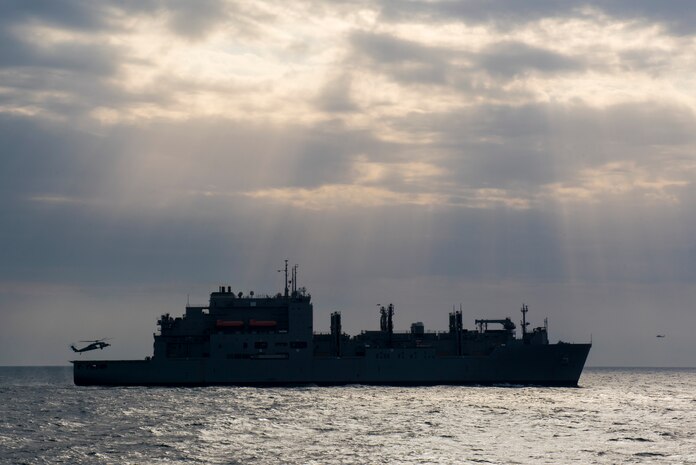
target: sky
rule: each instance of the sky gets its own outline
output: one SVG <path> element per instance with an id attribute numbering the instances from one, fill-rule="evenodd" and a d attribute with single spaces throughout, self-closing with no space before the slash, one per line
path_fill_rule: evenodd
<path id="1" fill-rule="evenodd" d="M 283 288 L 282 263 L 299 264 L 299 282 L 313 295 L 315 330 L 328 331 L 330 312 L 340 310 L 346 332 L 378 328 L 378 304 L 394 303 L 397 331 L 421 320 L 429 330 L 446 330 L 448 312 L 462 305 L 465 327 L 473 329 L 475 318 L 521 317 L 518 309 L 526 302 L 533 326 L 548 318 L 551 341 L 593 342 L 588 366 L 696 366 L 696 79 L 696 4 L 688 1 L 609 0 L 583 1 L 295 1 L 291 2 L 4 0 L 0 8 L 0 365 L 61 365 L 74 358 L 69 343 L 110 336 L 113 346 L 96 356 L 140 359 L 150 354 L 159 314 L 183 314 L 186 303 L 206 305 L 209 293 L 224 283 L 236 290 L 275 293 Z"/>

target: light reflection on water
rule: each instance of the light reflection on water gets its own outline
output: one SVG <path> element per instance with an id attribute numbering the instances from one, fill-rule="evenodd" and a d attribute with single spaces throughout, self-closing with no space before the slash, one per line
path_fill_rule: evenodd
<path id="1" fill-rule="evenodd" d="M 410 388 L 361 386 L 285 388 L 88 388 L 72 386 L 70 368 L 0 368 L 0 463 L 212 463 L 219 464 L 342 463 L 696 463 L 696 369 L 586 369 L 579 389 L 526 387 L 432 387 Z"/>

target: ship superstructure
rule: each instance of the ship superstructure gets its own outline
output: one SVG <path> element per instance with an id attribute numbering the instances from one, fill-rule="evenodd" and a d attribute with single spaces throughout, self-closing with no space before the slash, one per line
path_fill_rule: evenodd
<path id="1" fill-rule="evenodd" d="M 312 296 L 303 288 L 297 288 L 297 267 L 292 267 L 292 279 L 288 281 L 286 261 L 284 292 L 273 296 L 235 293 L 230 286 L 221 286 L 211 294 L 208 306 L 187 306 L 183 316 L 162 315 L 158 322 L 159 334 L 154 334 L 154 355 L 143 360 L 74 361 L 74 380 L 77 385 L 281 385 L 314 384 L 322 385 L 367 384 L 423 385 L 434 384 L 496 384 L 501 383 L 576 386 L 590 348 L 590 344 L 549 343 L 546 325 L 529 330 L 526 319 L 527 305 L 522 305 L 521 337 L 516 336 L 516 325 L 510 318 L 475 320 L 476 328 L 471 331 L 463 327 L 462 309 L 450 313 L 448 331 L 428 332 L 420 321 L 412 323 L 408 332 L 394 332 L 394 306 L 390 304 L 379 308 L 380 328 L 351 336 L 343 333 L 341 312 L 331 313 L 330 333 L 314 333 Z"/>

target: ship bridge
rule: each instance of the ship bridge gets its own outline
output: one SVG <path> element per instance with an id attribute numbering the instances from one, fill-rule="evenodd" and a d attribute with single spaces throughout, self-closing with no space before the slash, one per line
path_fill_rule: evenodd
<path id="1" fill-rule="evenodd" d="M 296 349 L 293 354 L 298 355 L 301 349 L 311 349 L 313 310 L 310 297 L 305 288 L 296 287 L 297 265 L 292 269 L 292 281 L 288 282 L 286 261 L 286 292 L 273 295 L 257 295 L 252 291 L 246 294 L 232 291 L 232 286 L 219 286 L 218 291 L 210 293 L 209 306 L 187 306 L 185 316 L 174 318 L 167 314 L 163 315 L 158 322 L 160 334 L 155 336 L 155 347 L 154 358 L 189 358 L 193 357 L 216 358 L 290 357 L 290 349 Z"/>

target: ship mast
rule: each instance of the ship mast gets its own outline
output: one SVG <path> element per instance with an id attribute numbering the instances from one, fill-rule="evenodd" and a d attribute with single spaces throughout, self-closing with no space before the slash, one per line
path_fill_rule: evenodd
<path id="1" fill-rule="evenodd" d="M 528 307 L 527 305 L 523 303 L 521 310 L 522 316 L 522 331 L 523 341 L 526 337 L 527 329 L 527 327 L 529 324 L 526 320 L 526 314 L 528 311 Z"/>
<path id="2" fill-rule="evenodd" d="M 284 295 L 287 298 L 289 296 L 288 277 L 288 259 L 285 259 L 285 264 L 284 269 L 285 270 L 281 269 L 277 271 L 280 272 L 284 271 L 285 280 Z"/>

